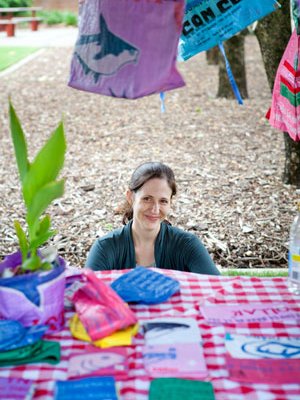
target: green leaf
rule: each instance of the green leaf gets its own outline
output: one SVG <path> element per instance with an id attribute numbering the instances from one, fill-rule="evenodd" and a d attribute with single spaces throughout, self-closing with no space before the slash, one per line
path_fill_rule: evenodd
<path id="1" fill-rule="evenodd" d="M 24 262 L 26 260 L 29 248 L 27 239 L 26 235 L 21 226 L 19 222 L 20 221 L 15 220 L 14 223 L 15 228 L 16 232 L 19 242 L 20 249 L 22 256 L 22 262 Z"/>
<path id="2" fill-rule="evenodd" d="M 49 215 L 45 215 L 39 223 L 39 226 L 37 230 L 37 235 L 42 235 L 46 233 L 49 229 L 51 224 L 51 220 Z"/>
<path id="3" fill-rule="evenodd" d="M 42 263 L 40 258 L 38 255 L 34 255 L 27 259 L 26 259 L 24 263 L 22 263 L 22 270 L 26 270 L 35 271 L 39 269 Z"/>
<path id="4" fill-rule="evenodd" d="M 53 200 L 62 196 L 64 192 L 64 180 L 59 181 L 50 183 L 41 188 L 35 195 L 30 204 L 28 208 L 27 221 L 29 229 L 29 233 L 30 241 L 35 239 L 35 235 L 36 236 L 39 219 L 41 215 L 51 203 Z"/>
<path id="5" fill-rule="evenodd" d="M 21 182 L 23 183 L 26 175 L 29 169 L 30 164 L 29 164 L 27 152 L 27 146 L 25 136 L 19 120 L 13 107 L 12 103 L 10 101 L 9 105 L 10 127 L 17 163 L 18 168 Z"/>
<path id="6" fill-rule="evenodd" d="M 41 270 L 50 270 L 52 269 L 52 265 L 48 262 L 43 262 L 40 267 Z"/>
<path id="7" fill-rule="evenodd" d="M 63 126 L 62 121 L 39 152 L 32 163 L 28 172 L 25 177 L 23 185 L 23 193 L 26 206 L 29 208 L 33 199 L 39 190 L 56 179 L 63 165 L 66 145 Z"/>
<path id="8" fill-rule="evenodd" d="M 50 238 L 57 233 L 56 232 L 55 230 L 50 230 L 42 234 L 38 234 L 35 239 L 31 241 L 30 246 L 30 250 L 33 250 L 38 248 L 46 242 Z"/>
<path id="9" fill-rule="evenodd" d="M 56 232 L 55 230 L 50 230 L 51 222 L 50 217 L 51 216 L 47 215 L 39 221 L 39 224 L 36 230 L 36 232 L 33 232 L 33 237 L 30 243 L 30 250 L 34 250 L 37 249 L 46 242 L 49 238 L 53 236 Z M 36 224 L 34 223 L 37 227 L 37 222 L 36 220 Z"/>
<path id="10" fill-rule="evenodd" d="M 32 163 L 29 163 L 26 139 L 19 120 L 11 102 L 9 104 L 9 111 L 11 132 L 20 178 L 22 185 L 23 196 L 27 210 L 26 220 L 28 225 L 28 236 L 23 230 L 19 222 L 15 221 L 15 227 L 19 242 L 22 255 L 22 270 L 27 270 L 50 269 L 51 265 L 43 262 L 37 254 L 37 249 L 47 241 L 56 232 L 50 229 L 51 223 L 50 217 L 46 215 L 40 220 L 41 216 L 54 199 L 62 196 L 64 191 L 64 180 L 56 181 L 57 177 L 63 166 L 66 148 L 66 143 L 62 121 L 38 153 Z"/>

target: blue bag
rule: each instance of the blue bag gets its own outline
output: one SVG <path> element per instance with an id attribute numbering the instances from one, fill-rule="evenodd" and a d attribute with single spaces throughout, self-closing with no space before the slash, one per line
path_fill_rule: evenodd
<path id="1" fill-rule="evenodd" d="M 115 378 L 111 376 L 105 376 L 101 377 L 92 377 L 86 378 L 76 379 L 69 381 L 58 381 L 55 383 L 54 396 L 54 400 L 81 400 L 85 398 L 92 400 L 118 400 L 115 383 Z"/>
<path id="2" fill-rule="evenodd" d="M 116 291 L 119 296 L 126 302 L 134 302 L 146 304 L 156 304 L 165 301 L 175 293 L 179 291 L 180 287 L 179 282 L 172 278 L 166 276 L 161 273 L 156 272 L 144 267 L 139 266 L 115 280 L 111 285 L 112 289 Z"/>
<path id="3" fill-rule="evenodd" d="M 198 53 L 207 50 L 228 39 L 255 21 L 260 19 L 277 9 L 279 5 L 275 0 L 187 0 L 183 24 L 183 28 L 179 44 L 179 59 L 186 60 Z"/>
<path id="4" fill-rule="evenodd" d="M 33 344 L 40 340 L 45 333 L 48 329 L 48 326 L 42 325 L 33 326 L 29 328 L 25 328 L 20 322 L 11 320 L 0 320 L 0 351 L 7 351 L 22 347 Z"/>

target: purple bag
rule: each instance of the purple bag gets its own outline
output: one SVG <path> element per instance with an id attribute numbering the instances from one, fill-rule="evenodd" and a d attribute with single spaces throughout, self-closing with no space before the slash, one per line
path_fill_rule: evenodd
<path id="1" fill-rule="evenodd" d="M 70 79 L 68 85 L 74 88 L 82 90 L 115 97 L 132 99 L 181 87 L 186 85 L 176 68 L 177 47 L 181 31 L 185 0 L 89 0 L 82 5 L 79 27 L 79 33 L 71 63 Z"/>
<path id="2" fill-rule="evenodd" d="M 13 320 L 18 321 L 23 325 L 27 327 L 37 325 L 48 325 L 50 331 L 57 331 L 61 329 L 64 323 L 64 301 L 65 279 L 65 261 L 60 257 L 58 257 L 58 263 L 52 270 L 48 271 L 14 276 L 10 278 L 0 278 L 0 319 Z M 5 268 L 12 268 L 21 263 L 21 256 L 19 251 L 6 257 L 0 265 L 0 272 Z"/>

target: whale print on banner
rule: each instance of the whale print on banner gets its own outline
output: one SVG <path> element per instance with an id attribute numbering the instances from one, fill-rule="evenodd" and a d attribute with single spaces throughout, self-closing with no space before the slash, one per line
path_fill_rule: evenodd
<path id="1" fill-rule="evenodd" d="M 96 84 L 101 76 L 110 76 L 116 74 L 120 68 L 129 63 L 136 63 L 138 57 L 139 51 L 138 49 L 114 35 L 108 28 L 103 16 L 100 14 L 99 25 L 100 30 L 98 34 L 86 35 L 82 35 L 76 43 L 75 54 L 79 61 L 85 73 L 87 74 L 91 73 L 94 77 L 95 82 Z"/>
<path id="2" fill-rule="evenodd" d="M 86 0 L 81 9 L 78 38 L 76 42 L 71 63 L 69 86 L 77 89 L 110 96 L 132 99 L 181 87 L 185 84 L 176 67 L 177 48 L 182 26 L 181 22 L 184 10 L 184 0 L 162 0 L 158 2 L 154 0 Z"/>

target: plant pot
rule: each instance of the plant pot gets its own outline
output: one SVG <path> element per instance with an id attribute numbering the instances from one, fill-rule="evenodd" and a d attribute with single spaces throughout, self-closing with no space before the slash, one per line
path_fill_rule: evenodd
<path id="1" fill-rule="evenodd" d="M 47 271 L 41 271 L 19 275 L 8 278 L 0 278 L 0 319 L 16 320 L 20 322 L 25 326 L 40 325 L 38 324 L 48 325 L 48 331 L 52 332 L 60 330 L 64 323 L 64 301 L 65 279 L 65 262 L 61 257 L 57 257 L 55 262 L 52 263 L 54 269 Z M 0 273 L 7 268 L 13 269 L 21 264 L 21 254 L 18 252 L 7 256 L 0 265 Z"/>

